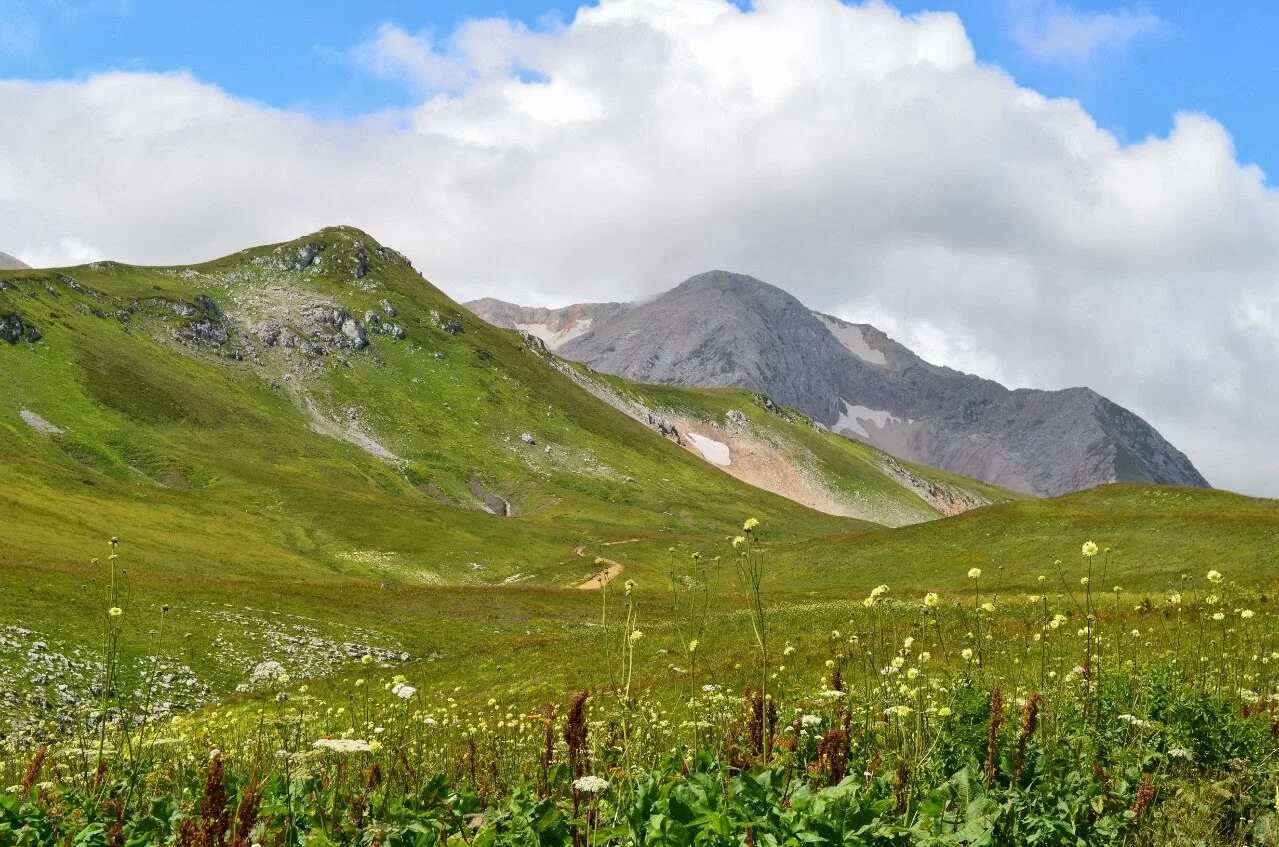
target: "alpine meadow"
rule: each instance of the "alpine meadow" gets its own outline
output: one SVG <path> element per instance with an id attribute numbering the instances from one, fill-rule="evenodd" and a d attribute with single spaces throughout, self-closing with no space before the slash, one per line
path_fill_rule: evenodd
<path id="1" fill-rule="evenodd" d="M 0 9 L 0 191 L 0 493 L 0 847 L 1279 847 L 1279 505 L 1273 484 L 1279 306 L 1273 287 L 1279 203 L 1259 164 L 1267 134 L 1220 83 L 1153 84 L 1166 62 L 1252 72 L 1243 22 L 1221 23 L 1213 51 L 1188 4 L 947 3 L 940 13 L 882 0 L 601 0 L 586 4 L 316 4 L 287 17 L 273 4 L 106 4 L 18 3 Z M 1232 115 L 1242 151 L 1208 152 L 1214 119 L 1181 112 L 1167 138 L 1140 122 L 1182 95 Z"/>

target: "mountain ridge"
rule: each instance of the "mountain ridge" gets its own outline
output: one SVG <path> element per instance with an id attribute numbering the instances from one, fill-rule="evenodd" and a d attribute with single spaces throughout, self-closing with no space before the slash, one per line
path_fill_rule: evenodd
<path id="1" fill-rule="evenodd" d="M 819 424 L 871 444 L 895 456 L 1038 496 L 1055 496 L 1115 481 L 1145 481 L 1203 487 L 1208 485 L 1190 461 L 1141 418 L 1084 386 L 1060 390 L 1009 389 L 992 380 L 930 363 L 875 328 L 815 312 L 781 288 L 746 275 L 717 270 L 700 273 L 656 297 L 635 304 L 582 304 L 534 312 L 490 299 L 463 305 L 495 324 L 534 332 L 541 326 L 556 326 L 556 353 L 600 371 L 647 383 L 752 389 L 800 410 Z"/>
<path id="2" fill-rule="evenodd" d="M 4 252 L 0 252 L 0 271 L 7 270 L 30 270 L 30 266 L 13 256 Z"/>

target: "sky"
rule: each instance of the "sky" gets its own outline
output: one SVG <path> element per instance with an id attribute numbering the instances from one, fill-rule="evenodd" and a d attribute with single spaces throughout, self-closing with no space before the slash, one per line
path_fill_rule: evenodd
<path id="1" fill-rule="evenodd" d="M 957 0 L 840 3 L 836 0 L 608 0 L 583 5 L 532 0 L 200 3 L 176 0 L 0 0 L 0 249 L 43 267 L 106 258 L 149 264 L 195 261 L 345 222 L 408 254 L 427 277 L 457 299 L 488 295 L 540 305 L 649 296 L 711 266 L 746 272 L 784 287 L 816 309 L 875 324 L 927 358 L 1019 387 L 1091 386 L 1149 420 L 1220 487 L 1279 497 L 1279 197 L 1278 113 L 1267 105 L 1279 73 L 1279 19 L 1264 2 Z"/>

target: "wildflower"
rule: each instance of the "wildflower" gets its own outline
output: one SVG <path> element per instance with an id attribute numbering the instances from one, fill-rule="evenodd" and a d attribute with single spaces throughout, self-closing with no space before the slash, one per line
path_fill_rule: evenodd
<path id="1" fill-rule="evenodd" d="M 333 739 L 324 738 L 314 741 L 312 746 L 317 749 L 321 749 L 339 753 L 354 753 L 373 752 L 372 742 L 355 739 Z"/>
<path id="2" fill-rule="evenodd" d="M 413 697 L 417 692 L 417 688 L 401 683 L 396 683 L 392 689 L 392 693 L 399 698 L 407 700 Z"/>
<path id="3" fill-rule="evenodd" d="M 1081 586 L 1086 586 L 1089 584 L 1090 580 L 1088 576 L 1084 576 L 1080 578 L 1080 582 Z"/>
<path id="4" fill-rule="evenodd" d="M 370 654 L 367 653 L 362 656 L 361 660 L 362 664 L 369 665 L 374 662 L 374 657 Z"/>
<path id="5" fill-rule="evenodd" d="M 973 657 L 974 653 L 971 648 L 964 648 L 961 652 L 961 657 L 966 661 L 970 661 Z"/>
<path id="6" fill-rule="evenodd" d="M 732 546 L 735 548 L 739 547 L 746 542 L 746 538 L 743 536 L 737 536 L 732 539 Z"/>
<path id="7" fill-rule="evenodd" d="M 1240 617 L 1243 619 L 1249 619 L 1253 617 L 1255 613 L 1249 609 L 1244 609 L 1240 611 Z"/>
<path id="8" fill-rule="evenodd" d="M 1215 570 L 1210 570 L 1207 574 L 1208 581 L 1214 583 L 1220 583 L 1223 579 L 1223 575 L 1219 572 Z"/>
<path id="9" fill-rule="evenodd" d="M 1212 619 L 1215 621 L 1219 621 L 1223 620 L 1225 616 L 1223 612 L 1217 612 L 1213 614 Z"/>
<path id="10" fill-rule="evenodd" d="M 796 648 L 788 643 L 785 647 L 783 651 L 783 656 L 789 656 L 795 653 Z"/>
<path id="11" fill-rule="evenodd" d="M 369 741 L 368 744 L 369 752 L 376 752 L 382 749 L 382 743 L 375 739 Z"/>
<path id="12" fill-rule="evenodd" d="M 758 519 L 751 517 L 746 520 L 743 525 L 743 531 L 749 533 L 753 531 L 759 524 Z"/>
<path id="13" fill-rule="evenodd" d="M 694 639 L 689 642 L 688 647 L 688 652 L 693 653 L 697 650 L 699 643 L 697 639 Z"/>
<path id="14" fill-rule="evenodd" d="M 982 572 L 980 568 L 974 567 L 967 572 L 968 578 L 973 579 L 977 579 L 981 576 Z"/>
<path id="15" fill-rule="evenodd" d="M 588 775 L 579 778 L 573 782 L 573 786 L 577 791 L 587 794 L 596 794 L 605 791 L 609 786 L 608 781 L 600 777 L 592 775 Z"/>
<path id="16" fill-rule="evenodd" d="M 981 609 L 988 613 L 994 613 L 996 608 L 993 603 L 988 601 L 988 602 L 982 604 Z"/>
<path id="17" fill-rule="evenodd" d="M 636 582 L 632 579 L 628 579 L 624 584 L 624 589 L 627 596 L 631 595 L 637 586 Z"/>
<path id="18" fill-rule="evenodd" d="M 643 632 L 639 630 L 635 630 L 630 633 L 629 640 L 633 643 L 637 642 L 643 638 Z"/>
<path id="19" fill-rule="evenodd" d="M 828 699 L 841 699 L 847 696 L 845 692 L 837 690 L 826 690 L 821 693 L 821 696 Z"/>
<path id="20" fill-rule="evenodd" d="M 1086 557 L 1094 557 L 1098 552 L 1098 547 L 1093 541 L 1087 541 L 1082 545 L 1081 552 Z"/>
<path id="21" fill-rule="evenodd" d="M 937 715 L 944 718 L 950 716 L 952 712 L 951 708 L 947 706 L 940 706 L 937 711 Z"/>
<path id="22" fill-rule="evenodd" d="M 1174 592 L 1168 596 L 1167 600 L 1170 605 L 1180 605 L 1182 601 L 1182 597 L 1180 593 Z"/>
<path id="23" fill-rule="evenodd" d="M 937 606 L 940 602 L 938 594 L 929 591 L 924 598 L 924 605 L 931 608 Z"/>
<path id="24" fill-rule="evenodd" d="M 806 714 L 801 717 L 801 724 L 805 727 L 814 727 L 821 724 L 822 720 L 821 716 L 812 714 Z"/>

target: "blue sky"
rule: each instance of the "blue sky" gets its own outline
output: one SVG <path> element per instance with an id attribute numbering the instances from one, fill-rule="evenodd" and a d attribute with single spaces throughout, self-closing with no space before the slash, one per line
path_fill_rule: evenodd
<path id="1" fill-rule="evenodd" d="M 538 28 L 556 20 L 570 20 L 578 4 L 538 0 L 439 0 L 435 2 L 299 0 L 196 2 L 192 0 L 0 0 L 0 77 L 35 79 L 73 78 L 111 69 L 163 71 L 183 68 L 239 96 L 332 118 L 412 103 L 416 92 L 361 70 L 351 59 L 352 47 L 371 38 L 380 24 L 391 23 L 409 32 L 427 30 L 444 36 L 467 18 L 505 16 Z M 904 11 L 947 10 L 959 13 L 981 60 L 1004 68 L 1020 82 L 1045 94 L 1079 99 L 1100 124 L 1128 142 L 1167 133 L 1177 110 L 1204 111 L 1220 121 L 1233 134 L 1241 162 L 1260 164 L 1269 176 L 1279 172 L 1279 115 L 1269 106 L 1279 74 L 1279 18 L 1271 1 L 1241 0 L 1217 4 L 1191 0 L 1153 0 L 1133 5 L 1099 0 L 1074 0 L 1068 5 L 1040 0 L 899 0 L 893 4 Z M 1080 16 L 1110 14 L 1135 22 L 1137 31 L 1079 57 L 1035 55 L 1019 36 L 1028 20 L 1062 9 Z"/>

